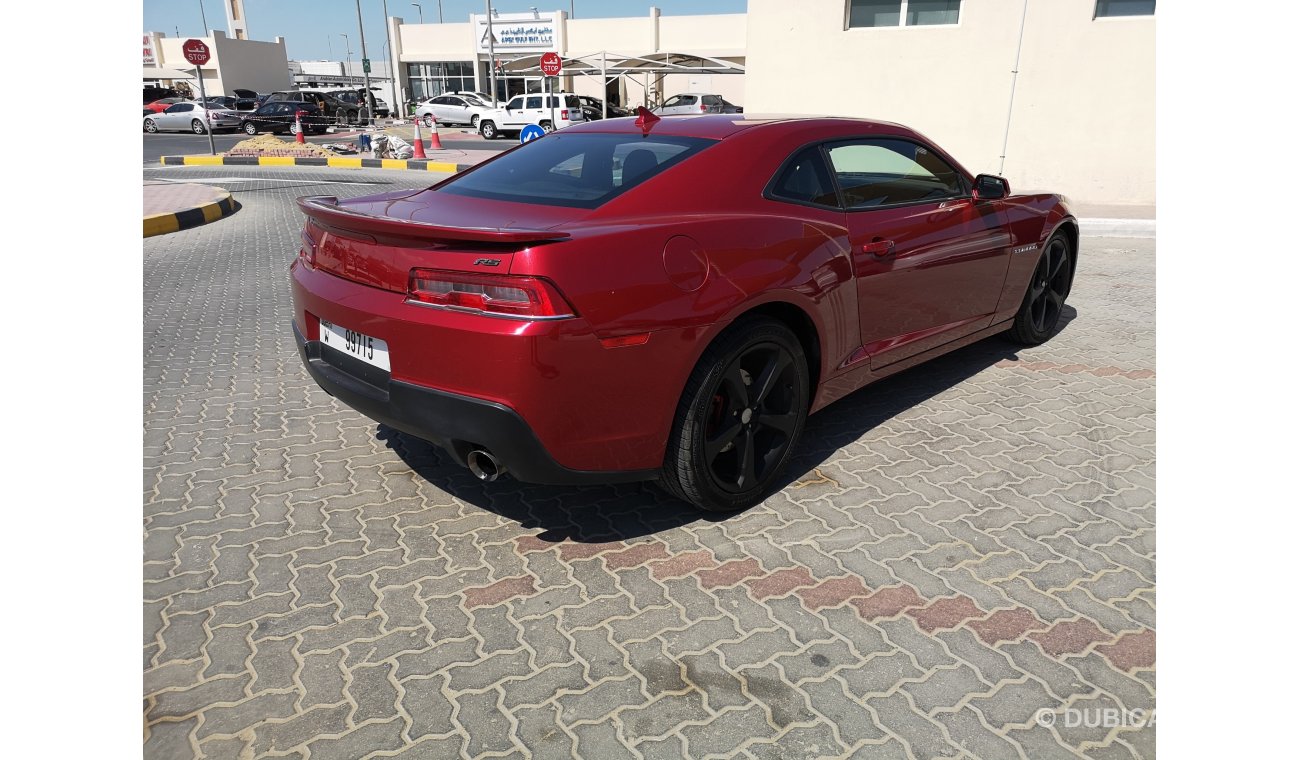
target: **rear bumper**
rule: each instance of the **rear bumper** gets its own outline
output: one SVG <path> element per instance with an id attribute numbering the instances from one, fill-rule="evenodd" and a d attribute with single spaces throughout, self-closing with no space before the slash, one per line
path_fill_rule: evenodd
<path id="1" fill-rule="evenodd" d="M 388 378 L 382 386 L 368 382 L 347 370 L 349 359 L 314 340 L 308 341 L 295 322 L 293 329 L 300 356 L 312 377 L 326 392 L 380 423 L 439 445 L 463 465 L 468 452 L 477 448 L 487 449 L 499 459 L 512 477 L 525 482 L 562 485 L 629 482 L 653 479 L 658 473 L 654 470 L 573 470 L 557 463 L 531 428 L 518 413 L 503 404 Z"/>

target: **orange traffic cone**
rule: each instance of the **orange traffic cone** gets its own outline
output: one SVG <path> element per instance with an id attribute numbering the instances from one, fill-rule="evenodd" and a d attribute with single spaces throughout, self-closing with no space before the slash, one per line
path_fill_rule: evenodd
<path id="1" fill-rule="evenodd" d="M 295 120 L 296 134 L 295 141 L 301 144 L 305 144 L 305 136 L 301 120 L 301 114 L 303 113 L 300 109 L 295 112 Z"/>
<path id="2" fill-rule="evenodd" d="M 444 149 L 440 141 L 436 119 L 431 113 L 429 117 L 432 122 L 430 140 L 430 150 L 442 150 Z"/>
<path id="3" fill-rule="evenodd" d="M 428 159 L 424 149 L 422 137 L 420 131 L 420 124 L 418 118 L 415 122 L 414 141 L 414 149 L 413 158 L 418 159 Z"/>

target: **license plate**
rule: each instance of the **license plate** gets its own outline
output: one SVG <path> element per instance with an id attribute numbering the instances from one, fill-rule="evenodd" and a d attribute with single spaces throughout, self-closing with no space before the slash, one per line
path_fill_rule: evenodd
<path id="1" fill-rule="evenodd" d="M 387 343 L 383 340 L 335 325 L 323 319 L 320 322 L 320 338 L 322 343 L 373 366 L 390 372 L 390 364 Z"/>

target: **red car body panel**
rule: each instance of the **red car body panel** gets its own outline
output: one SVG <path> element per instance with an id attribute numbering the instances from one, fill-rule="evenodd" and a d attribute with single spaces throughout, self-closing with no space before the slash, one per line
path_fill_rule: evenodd
<path id="1" fill-rule="evenodd" d="M 933 143 L 900 125 L 845 119 L 794 119 L 717 115 L 665 118 L 651 126 L 651 134 L 710 138 L 718 142 L 593 209 L 498 201 L 456 195 L 433 188 L 344 201 L 299 201 L 309 218 L 307 251 L 292 267 L 294 317 L 305 359 L 319 334 L 319 318 L 388 342 L 393 381 L 493 402 L 520 416 L 558 466 L 582 473 L 630 473 L 649 478 L 662 465 L 676 410 L 688 376 L 711 341 L 739 316 L 757 309 L 786 320 L 804 340 L 814 386 L 812 412 L 881 377 L 1006 328 L 1022 301 L 1041 245 L 1060 228 L 1078 236 L 1065 201 L 1056 195 L 1013 195 L 993 201 L 969 197 L 860 212 L 828 209 L 766 198 L 764 190 L 787 158 L 804 146 L 843 138 L 892 136 L 919 142 L 958 170 L 970 186 L 974 177 Z M 484 261 L 495 261 L 488 273 L 540 277 L 556 287 L 577 315 L 567 319 L 524 321 L 432 308 L 408 302 L 406 293 L 412 268 L 484 273 Z M 640 133 L 631 119 L 611 119 L 574 126 L 546 138 L 587 133 Z M 882 240 L 894 242 L 887 256 L 869 251 Z"/>

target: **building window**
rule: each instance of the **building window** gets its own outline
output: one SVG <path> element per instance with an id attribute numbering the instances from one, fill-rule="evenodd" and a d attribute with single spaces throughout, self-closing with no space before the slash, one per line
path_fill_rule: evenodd
<path id="1" fill-rule="evenodd" d="M 958 23 L 961 0 L 848 0 L 847 28 L 943 25 L 954 25 Z"/>
<path id="2" fill-rule="evenodd" d="M 407 64 L 408 79 L 411 99 L 422 101 L 449 92 L 474 91 L 474 77 L 473 62 L 450 62 Z"/>
<path id="3" fill-rule="evenodd" d="M 1149 16 L 1155 13 L 1156 0 L 1098 0 L 1096 5 L 1095 18 L 1102 17 Z"/>

